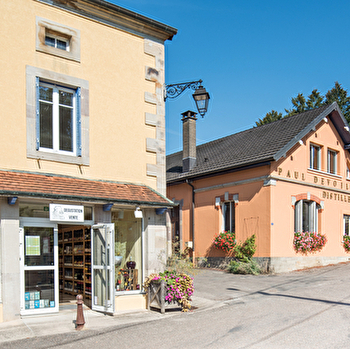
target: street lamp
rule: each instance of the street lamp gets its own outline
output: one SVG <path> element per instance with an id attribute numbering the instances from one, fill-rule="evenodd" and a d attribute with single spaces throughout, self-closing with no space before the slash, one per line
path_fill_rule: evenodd
<path id="1" fill-rule="evenodd" d="M 209 100 L 210 98 L 209 94 L 201 84 L 195 91 L 193 95 L 196 105 L 198 112 L 203 118 L 208 109 Z"/>
<path id="2" fill-rule="evenodd" d="M 173 99 L 177 97 L 183 93 L 187 88 L 194 90 L 193 98 L 194 98 L 198 112 L 203 118 L 207 111 L 210 97 L 208 92 L 206 90 L 202 85 L 202 80 L 197 80 L 199 81 L 194 81 L 190 82 L 174 84 L 165 85 L 164 98 L 164 102 L 168 98 Z"/>

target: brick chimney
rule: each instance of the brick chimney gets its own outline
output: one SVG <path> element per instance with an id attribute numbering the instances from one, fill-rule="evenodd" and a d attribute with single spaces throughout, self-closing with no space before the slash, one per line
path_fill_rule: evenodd
<path id="1" fill-rule="evenodd" d="M 191 170 L 196 164 L 196 120 L 197 120 L 195 112 L 189 110 L 181 114 L 183 116 L 182 120 L 183 124 L 183 172 L 187 172 Z"/>

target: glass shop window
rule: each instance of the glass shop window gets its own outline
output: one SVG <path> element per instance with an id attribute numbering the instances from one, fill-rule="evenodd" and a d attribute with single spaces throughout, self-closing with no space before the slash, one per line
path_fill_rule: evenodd
<path id="1" fill-rule="evenodd" d="M 112 212 L 112 221 L 115 225 L 115 279 L 116 283 L 115 287 L 116 291 L 131 291 L 140 289 L 142 281 L 141 277 L 142 265 L 142 255 L 141 232 L 142 228 L 141 223 L 141 219 L 135 218 L 133 210 L 117 210 Z"/>

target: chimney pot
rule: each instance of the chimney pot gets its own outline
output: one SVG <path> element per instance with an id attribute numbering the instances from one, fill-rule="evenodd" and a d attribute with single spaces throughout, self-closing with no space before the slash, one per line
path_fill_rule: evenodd
<path id="1" fill-rule="evenodd" d="M 189 172 L 196 164 L 196 120 L 197 120 L 195 112 L 189 110 L 183 113 L 182 112 L 183 132 L 183 172 Z"/>

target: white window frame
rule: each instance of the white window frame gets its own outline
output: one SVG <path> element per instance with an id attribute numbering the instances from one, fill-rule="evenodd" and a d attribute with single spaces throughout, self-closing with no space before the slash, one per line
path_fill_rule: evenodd
<path id="1" fill-rule="evenodd" d="M 33 315 L 57 312 L 59 311 L 59 283 L 58 242 L 58 232 L 57 225 L 50 222 L 46 219 L 21 218 L 20 221 L 20 283 L 20 315 Z M 54 232 L 54 266 L 38 266 L 40 267 L 32 266 L 28 267 L 24 265 L 24 252 L 24 227 L 36 227 L 53 228 Z M 45 308 L 39 309 L 25 309 L 24 299 L 25 279 L 25 270 L 54 270 L 54 283 L 55 303 L 55 307 Z"/>
<path id="2" fill-rule="evenodd" d="M 48 33 L 45 34 L 45 44 L 48 46 L 54 47 L 54 48 L 69 52 L 70 50 L 70 39 L 64 37 L 59 35 L 48 32 Z M 46 38 L 49 38 L 55 41 L 53 46 L 47 43 Z M 61 41 L 65 43 L 66 45 L 64 49 L 60 47 L 59 48 L 58 41 Z"/>
<path id="3" fill-rule="evenodd" d="M 52 105 L 52 132 L 53 144 L 52 148 L 46 148 L 40 146 L 40 123 L 39 126 L 39 134 L 36 136 L 39 137 L 39 150 L 41 151 L 52 152 L 62 154 L 71 155 L 75 156 L 77 152 L 77 125 L 78 121 L 77 108 L 77 90 L 60 86 L 53 84 L 40 81 L 38 86 L 48 87 L 53 89 L 53 102 L 41 101 L 40 99 L 39 92 L 37 96 L 38 102 L 48 103 Z M 59 131 L 59 109 L 60 105 L 59 100 L 59 91 L 63 91 L 73 93 L 73 107 L 64 106 L 73 110 L 73 116 L 72 143 L 73 147 L 72 151 L 65 151 L 59 149 L 60 138 Z M 39 122 L 40 118 L 39 114 Z"/>
<path id="4" fill-rule="evenodd" d="M 46 54 L 56 56 L 65 59 L 74 60 L 72 61 L 81 62 L 80 53 L 81 49 L 80 30 L 70 27 L 64 24 L 55 22 L 41 17 L 36 17 L 36 51 Z M 69 44 L 69 49 L 65 50 L 49 45 L 45 41 L 46 36 L 58 38 L 60 40 L 67 41 Z"/>
<path id="5" fill-rule="evenodd" d="M 84 165 L 88 166 L 90 163 L 89 140 L 89 81 L 43 69 L 31 66 L 26 66 L 26 102 L 27 140 L 27 158 L 39 159 L 72 164 Z M 40 81 L 46 82 L 73 89 L 78 90 L 77 101 L 77 125 L 76 156 L 69 152 L 65 154 L 61 152 L 44 151 L 39 149 L 38 137 L 40 130 L 38 121 L 39 117 L 38 112 L 38 98 L 37 98 Z"/>
<path id="6" fill-rule="evenodd" d="M 330 149 L 328 149 L 327 152 L 327 172 L 331 174 L 337 174 L 337 164 L 338 152 Z M 333 168 L 331 168 L 331 161 L 332 155 L 334 158 Z"/>
<path id="7" fill-rule="evenodd" d="M 304 232 L 302 231 L 318 232 L 318 211 L 319 207 L 317 203 L 315 201 L 305 200 L 301 200 L 295 203 L 295 232 Z M 304 203 L 308 205 L 309 207 L 309 216 L 307 217 L 309 229 L 305 230 L 303 226 L 304 219 L 303 215 L 304 215 L 303 209 Z"/>
<path id="8" fill-rule="evenodd" d="M 310 168 L 316 170 L 321 170 L 321 146 L 319 146 L 314 144 L 310 144 Z M 314 162 L 316 156 L 316 158 L 317 164 L 316 162 L 317 168 L 314 167 Z"/>
<path id="9" fill-rule="evenodd" d="M 234 210 L 235 220 L 236 221 L 235 202 L 236 201 L 224 201 L 222 204 L 222 231 L 228 231 L 235 232 L 236 228 L 236 223 L 235 221 L 235 226 L 233 230 L 232 229 L 232 210 Z M 228 204 L 230 204 L 230 215 L 229 219 L 230 225 L 229 229 L 226 229 L 225 224 L 226 208 L 226 204 L 230 203 Z"/>

